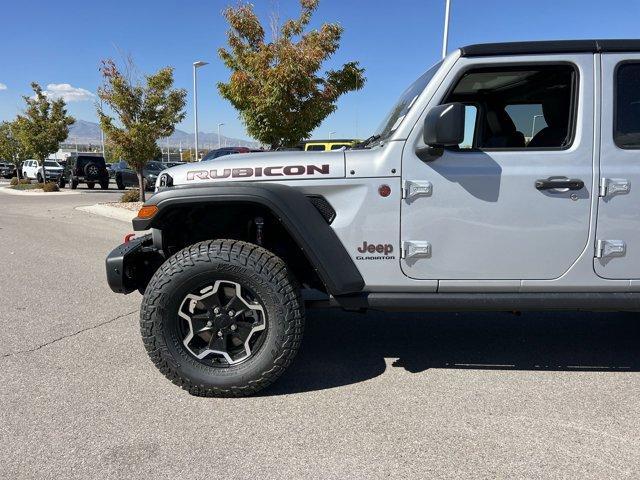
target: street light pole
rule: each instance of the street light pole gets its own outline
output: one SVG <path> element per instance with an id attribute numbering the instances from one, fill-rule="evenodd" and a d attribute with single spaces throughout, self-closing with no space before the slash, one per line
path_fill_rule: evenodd
<path id="1" fill-rule="evenodd" d="M 193 83 L 194 95 L 193 99 L 194 103 L 194 113 L 195 135 L 195 150 L 196 162 L 198 159 L 198 121 L 197 98 L 197 70 L 198 68 L 208 64 L 208 62 L 201 61 L 193 62 Z"/>
<path id="2" fill-rule="evenodd" d="M 451 0 L 446 0 L 445 13 L 444 32 L 443 37 L 442 54 L 442 58 L 445 58 L 447 54 L 448 44 L 449 20 L 450 22 L 450 4 Z"/>
<path id="3" fill-rule="evenodd" d="M 541 115 L 535 115 L 533 116 L 532 129 L 530 141 L 534 136 L 535 132 L 535 130 L 536 119 L 544 116 L 540 114 Z"/>
<path id="4" fill-rule="evenodd" d="M 221 147 L 221 126 L 223 126 L 226 124 L 224 123 L 218 123 L 218 149 L 222 148 Z"/>

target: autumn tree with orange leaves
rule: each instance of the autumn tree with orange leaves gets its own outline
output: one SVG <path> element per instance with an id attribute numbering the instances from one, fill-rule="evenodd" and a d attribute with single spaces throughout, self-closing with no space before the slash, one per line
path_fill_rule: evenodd
<path id="1" fill-rule="evenodd" d="M 222 12 L 230 25 L 228 33 L 228 48 L 220 48 L 218 54 L 232 73 L 228 83 L 218 83 L 219 92 L 240 112 L 241 118 L 251 136 L 274 149 L 283 146 L 294 146 L 309 135 L 328 115 L 335 111 L 338 98 L 345 93 L 360 89 L 365 84 L 364 71 L 357 62 L 348 62 L 339 69 L 319 73 L 324 62 L 338 50 L 343 29 L 338 23 L 326 23 L 316 30 L 305 31 L 320 0 L 300 0 L 301 12 L 299 18 L 288 20 L 281 25 L 276 20 L 271 23 L 272 39 L 267 42 L 265 30 L 250 3 L 228 8 Z"/>

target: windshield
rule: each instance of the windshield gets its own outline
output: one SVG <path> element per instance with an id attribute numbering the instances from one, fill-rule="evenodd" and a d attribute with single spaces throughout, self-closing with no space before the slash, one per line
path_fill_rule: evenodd
<path id="1" fill-rule="evenodd" d="M 391 135 L 400 125 L 405 117 L 412 107 L 418 97 L 426 87 L 440 67 L 443 62 L 439 62 L 428 70 L 421 76 L 403 93 L 398 101 L 392 108 L 376 132 L 376 136 L 379 135 L 378 139 L 384 139 Z"/>
<path id="2" fill-rule="evenodd" d="M 45 161 L 44 163 L 45 167 L 61 167 L 59 163 L 55 161 Z"/>
<path id="3" fill-rule="evenodd" d="M 104 158 L 99 156 L 78 156 L 77 159 L 77 166 L 80 168 L 84 168 L 89 162 L 96 164 L 100 167 L 104 166 L 105 162 Z"/>

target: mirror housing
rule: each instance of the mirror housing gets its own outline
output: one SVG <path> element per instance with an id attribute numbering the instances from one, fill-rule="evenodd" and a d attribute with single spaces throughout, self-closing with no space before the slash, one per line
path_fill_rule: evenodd
<path id="1" fill-rule="evenodd" d="M 465 120 L 465 106 L 461 103 L 449 103 L 436 106 L 427 113 L 424 124 L 423 139 L 425 144 L 432 147 L 443 147 L 459 145 L 464 140 Z"/>

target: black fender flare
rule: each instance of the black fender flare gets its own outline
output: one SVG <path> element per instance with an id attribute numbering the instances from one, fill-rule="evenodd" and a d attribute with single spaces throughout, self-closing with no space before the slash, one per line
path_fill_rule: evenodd
<path id="1" fill-rule="evenodd" d="M 133 223 L 134 230 L 139 231 L 155 228 L 163 229 L 162 219 L 171 209 L 191 204 L 240 203 L 254 203 L 269 209 L 280 222 L 302 250 L 331 295 L 342 295 L 360 292 L 364 287 L 364 281 L 360 273 L 335 232 L 302 192 L 286 185 L 267 182 L 227 182 L 214 185 L 186 186 L 175 187 L 159 191 L 146 202 L 145 206 L 155 206 L 159 209 L 151 219 L 134 218 Z"/>

